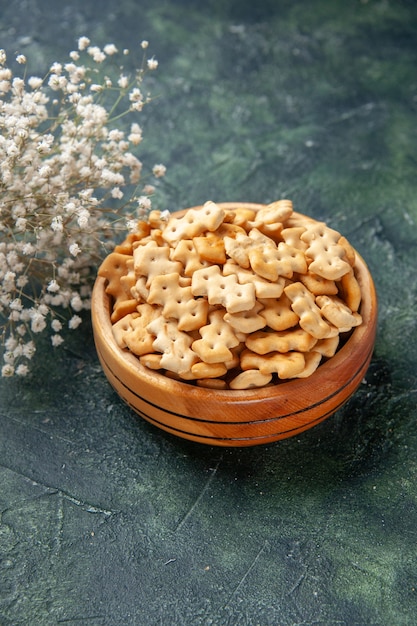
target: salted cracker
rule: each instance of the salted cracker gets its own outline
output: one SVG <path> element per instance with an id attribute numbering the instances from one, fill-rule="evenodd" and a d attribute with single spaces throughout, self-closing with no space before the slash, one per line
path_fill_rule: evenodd
<path id="1" fill-rule="evenodd" d="M 222 223 L 224 219 L 225 213 L 224 209 L 220 207 L 212 201 L 207 201 L 201 208 L 195 209 L 189 209 L 182 217 L 171 216 L 163 232 L 163 238 L 169 245 L 174 245 L 182 239 L 190 239 L 197 236 L 206 231 L 215 231 Z"/>
<path id="2" fill-rule="evenodd" d="M 235 275 L 224 276 L 218 265 L 214 265 L 195 272 L 192 277 L 191 289 L 194 296 L 203 296 L 207 298 L 210 305 L 223 305 L 229 313 L 237 313 L 246 310 L 252 309 L 255 305 L 256 300 L 255 295 L 255 289 L 253 284 L 249 284 L 240 285 Z"/>

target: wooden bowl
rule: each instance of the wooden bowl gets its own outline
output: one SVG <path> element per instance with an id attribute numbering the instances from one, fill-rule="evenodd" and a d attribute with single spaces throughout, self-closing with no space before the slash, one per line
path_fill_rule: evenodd
<path id="1" fill-rule="evenodd" d="M 221 446 L 250 446 L 268 443 L 296 435 L 326 419 L 341 407 L 355 391 L 362 381 L 371 360 L 375 340 L 377 321 L 377 299 L 373 280 L 363 259 L 358 253 L 355 270 L 362 292 L 361 312 L 363 323 L 355 328 L 347 341 L 332 358 L 325 362 L 308 378 L 296 379 L 257 389 L 239 390 L 218 390 L 202 388 L 174 380 L 142 366 L 136 356 L 119 348 L 113 336 L 110 316 L 112 303 L 105 291 L 106 281 L 101 277 L 97 277 L 92 296 L 92 324 L 98 356 L 106 376 L 119 395 L 137 414 L 156 426 L 174 435 L 205 444 Z M 260 209 L 262 205 L 248 203 L 223 203 L 224 208 L 243 206 Z"/>

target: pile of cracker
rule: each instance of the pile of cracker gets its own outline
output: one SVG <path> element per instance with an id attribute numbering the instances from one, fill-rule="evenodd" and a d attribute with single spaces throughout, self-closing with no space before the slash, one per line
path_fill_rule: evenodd
<path id="1" fill-rule="evenodd" d="M 112 298 L 111 322 L 115 339 L 120 348 L 131 351 L 145 367 L 157 370 L 170 377 L 204 387 L 235 390 L 261 387 L 284 380 L 309 377 L 322 361 L 332 357 L 348 333 L 363 321 L 360 314 L 361 292 L 355 273 L 355 251 L 346 239 L 324 223 L 294 212 L 291 200 L 279 200 L 258 210 L 242 205 L 229 209 L 210 201 L 181 215 L 171 215 L 152 210 L 147 221 L 138 222 L 137 232 L 131 234 L 103 262 L 98 273 L 106 279 L 106 291 Z"/>

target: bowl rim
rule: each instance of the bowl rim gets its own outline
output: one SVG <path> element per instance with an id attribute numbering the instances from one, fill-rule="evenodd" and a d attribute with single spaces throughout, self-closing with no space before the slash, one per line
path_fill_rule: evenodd
<path id="1" fill-rule="evenodd" d="M 136 355 L 119 347 L 114 337 L 110 317 L 112 303 L 111 298 L 105 291 L 106 281 L 105 277 L 97 276 L 93 289 L 91 303 L 92 322 L 98 351 L 100 352 L 97 339 L 98 332 L 107 339 L 107 347 L 113 355 L 132 375 L 165 394 L 179 394 L 197 398 L 202 402 L 206 400 L 212 402 L 215 397 L 230 404 L 244 402 L 248 403 L 274 398 L 278 395 L 285 395 L 286 391 L 296 393 L 298 389 L 304 389 L 306 381 L 318 387 L 327 380 L 331 369 L 333 379 L 339 371 L 343 382 L 343 364 L 349 357 L 359 352 L 364 345 L 368 347 L 358 366 L 358 372 L 373 351 L 377 324 L 377 295 L 371 274 L 363 258 L 355 249 L 356 258 L 355 265 L 355 274 L 361 288 L 362 296 L 360 311 L 362 318 L 362 324 L 354 328 L 350 336 L 334 356 L 322 363 L 313 374 L 306 378 L 296 378 L 279 381 L 275 384 L 263 387 L 239 390 L 207 388 L 174 379 L 156 370 L 152 370 L 142 365 Z M 245 207 L 258 209 L 267 205 L 252 203 L 229 202 L 216 204 L 225 208 Z M 184 209 L 174 214 L 179 216 L 189 209 Z M 302 216 L 317 221 L 313 218 Z"/>

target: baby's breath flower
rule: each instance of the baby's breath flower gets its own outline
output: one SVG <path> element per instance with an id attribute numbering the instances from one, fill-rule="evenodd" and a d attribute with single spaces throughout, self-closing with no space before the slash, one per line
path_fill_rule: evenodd
<path id="1" fill-rule="evenodd" d="M 137 201 L 138 202 L 138 206 L 142 209 L 146 209 L 147 210 L 151 208 L 151 199 L 146 196 L 140 196 Z"/>
<path id="2" fill-rule="evenodd" d="M 37 76 L 30 76 L 28 79 L 28 85 L 33 89 L 38 89 L 42 86 L 43 82 L 42 78 L 40 78 Z"/>
<path id="3" fill-rule="evenodd" d="M 109 43 L 104 46 L 104 50 L 105 54 L 110 56 L 115 54 L 118 52 L 117 48 L 113 43 Z"/>
<path id="4" fill-rule="evenodd" d="M 1 373 L 2 377 L 11 377 L 14 375 L 15 371 L 13 365 L 6 363 L 6 364 L 2 366 Z"/>
<path id="5" fill-rule="evenodd" d="M 47 287 L 47 291 L 51 293 L 55 293 L 59 291 L 60 287 L 58 283 L 55 279 L 52 279 L 49 283 Z"/>
<path id="6" fill-rule="evenodd" d="M 62 330 L 62 324 L 58 319 L 54 319 L 51 323 L 51 328 L 54 330 L 52 331 L 58 332 Z"/>
<path id="7" fill-rule="evenodd" d="M 129 84 L 129 80 L 127 76 L 123 75 L 121 75 L 118 80 L 118 85 L 121 89 L 125 89 L 127 88 Z"/>
<path id="8" fill-rule="evenodd" d="M 68 324 L 69 329 L 74 330 L 82 323 L 82 319 L 81 317 L 77 315 L 73 315 L 69 321 Z"/>
<path id="9" fill-rule="evenodd" d="M 51 336 L 51 340 L 52 344 L 54 347 L 58 347 L 60 345 L 64 342 L 64 340 L 62 336 L 56 333 Z"/>
<path id="10" fill-rule="evenodd" d="M 55 232 L 62 232 L 63 230 L 63 219 L 61 215 L 57 215 L 59 216 L 54 216 L 51 222 L 51 229 Z"/>
<path id="11" fill-rule="evenodd" d="M 138 123 L 133 123 L 131 126 L 131 131 L 128 137 L 129 141 L 134 145 L 138 145 L 142 140 L 142 131 Z"/>
<path id="12" fill-rule="evenodd" d="M 166 172 L 166 167 L 162 164 L 155 164 L 152 170 L 155 177 L 158 178 L 165 176 Z"/>
<path id="13" fill-rule="evenodd" d="M 115 187 L 111 190 L 111 194 L 112 198 L 116 199 L 120 199 L 123 198 L 124 195 L 120 187 Z"/>
<path id="14" fill-rule="evenodd" d="M 138 219 L 151 209 L 150 195 L 156 190 L 152 185 L 140 185 L 143 165 L 134 150 L 142 141 L 142 130 L 134 116 L 151 100 L 141 89 L 146 72 L 157 68 L 158 62 L 152 57 L 139 72 L 131 75 L 123 68 L 119 77 L 112 80 L 113 70 L 105 72 L 106 58 L 118 54 L 117 47 L 110 42 L 102 48 L 92 45 L 88 37 L 79 37 L 77 49 L 70 52 L 66 63 L 52 62 L 45 80 L 33 74 L 26 80 L 7 67 L 7 53 L 0 49 L 0 177 L 2 185 L 0 204 L 0 332 L 2 338 L 1 376 L 25 376 L 36 350 L 35 337 L 49 331 L 52 346 L 57 347 L 63 342 L 61 320 L 67 319 L 69 329 L 76 329 L 81 323 L 81 311 L 90 309 L 92 288 L 98 263 L 113 247 L 118 234 L 136 227 Z M 153 176 L 160 177 L 166 172 L 163 165 L 153 167 Z M 25 55 L 16 56 L 17 65 L 27 65 Z M 145 50 L 149 44 L 145 40 L 140 45 Z"/>
<path id="15" fill-rule="evenodd" d="M 91 56 L 96 63 L 100 63 L 104 61 L 106 57 L 105 52 L 101 51 L 99 47 L 95 46 L 89 46 L 87 49 L 88 54 Z"/>
<path id="16" fill-rule="evenodd" d="M 46 322 L 45 318 L 42 314 L 38 312 L 34 312 L 32 316 L 31 323 L 31 329 L 33 333 L 39 333 L 43 331 L 46 327 Z"/>
<path id="17" fill-rule="evenodd" d="M 158 66 L 158 61 L 152 57 L 153 58 L 148 59 L 147 64 L 149 70 L 156 70 Z"/>
<path id="18" fill-rule="evenodd" d="M 15 371 L 15 373 L 17 376 L 24 377 L 28 375 L 29 369 L 27 365 L 28 364 L 20 363 L 17 367 Z"/>
<path id="19" fill-rule="evenodd" d="M 79 51 L 83 51 L 84 50 L 88 47 L 90 43 L 90 39 L 88 37 L 84 36 L 83 36 L 78 39 L 78 47 Z"/>
<path id="20" fill-rule="evenodd" d="M 81 249 L 78 244 L 79 243 L 73 243 L 69 245 L 69 251 L 71 255 L 75 257 L 81 253 Z"/>

